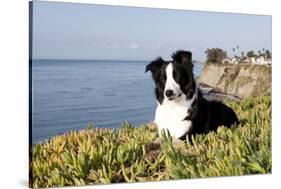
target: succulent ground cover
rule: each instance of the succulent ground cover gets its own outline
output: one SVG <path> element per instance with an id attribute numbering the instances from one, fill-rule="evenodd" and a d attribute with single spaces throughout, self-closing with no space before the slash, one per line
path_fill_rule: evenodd
<path id="1" fill-rule="evenodd" d="M 271 173 L 272 166 L 271 151 L 271 96 L 264 96 L 241 100 L 240 102 L 232 101 L 226 101 L 227 104 L 234 109 L 240 119 L 241 123 L 229 129 L 221 127 L 215 132 L 210 132 L 205 135 L 197 135 L 190 141 L 184 142 L 177 145 L 173 145 L 170 137 L 166 135 L 161 144 L 152 143 L 157 137 L 157 128 L 152 124 L 142 125 L 138 127 L 133 127 L 129 122 L 124 122 L 120 129 L 100 129 L 90 126 L 87 129 L 79 131 L 70 131 L 63 135 L 54 136 L 51 140 L 34 145 L 32 148 L 30 163 L 30 186 L 35 188 L 44 187 L 97 184 L 123 182 L 155 181 L 173 179 L 194 178 L 256 174 L 260 174 Z"/>

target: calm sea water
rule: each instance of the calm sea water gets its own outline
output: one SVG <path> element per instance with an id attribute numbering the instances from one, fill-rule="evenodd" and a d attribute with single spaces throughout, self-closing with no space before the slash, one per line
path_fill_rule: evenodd
<path id="1" fill-rule="evenodd" d="M 34 60 L 32 67 L 32 121 L 33 143 L 48 139 L 52 136 L 66 132 L 71 129 L 77 130 L 86 128 L 88 124 L 92 124 L 96 127 L 118 128 L 125 119 L 131 122 L 134 126 L 138 126 L 149 121 L 153 120 L 156 106 L 156 101 L 154 95 L 154 84 L 149 73 L 144 74 L 145 66 L 150 62 L 130 61 L 92 61 L 62 60 Z M 201 68 L 201 64 L 195 64 L 194 72 L 195 76 L 199 75 Z"/>

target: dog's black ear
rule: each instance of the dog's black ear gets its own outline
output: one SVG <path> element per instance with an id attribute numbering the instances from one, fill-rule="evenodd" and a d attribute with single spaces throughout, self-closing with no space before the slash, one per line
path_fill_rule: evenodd
<path id="1" fill-rule="evenodd" d="M 189 51 L 178 50 L 177 52 L 176 50 L 176 52 L 171 55 L 173 56 L 171 56 L 173 60 L 179 63 L 188 64 L 192 64 L 192 53 Z"/>
<path id="2" fill-rule="evenodd" d="M 146 66 L 145 73 L 148 71 L 151 71 L 153 73 L 157 70 L 164 64 L 164 60 L 160 57 L 158 57 L 158 58 L 154 60 L 149 64 Z"/>

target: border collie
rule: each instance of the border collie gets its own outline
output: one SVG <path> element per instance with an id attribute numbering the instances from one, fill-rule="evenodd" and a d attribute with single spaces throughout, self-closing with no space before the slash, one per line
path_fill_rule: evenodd
<path id="1" fill-rule="evenodd" d="M 233 110 L 221 102 L 217 101 L 209 101 L 203 98 L 202 94 L 197 85 L 193 75 L 192 53 L 188 51 L 180 51 L 175 52 L 172 56 L 172 61 L 165 61 L 160 57 L 151 62 L 146 67 L 145 72 L 151 71 L 153 79 L 155 83 L 155 93 L 158 104 L 155 115 L 155 119 L 154 121 L 158 128 L 158 133 L 161 138 L 162 129 L 166 132 L 169 131 L 170 135 L 175 139 L 185 140 L 187 135 L 189 137 L 194 134 L 202 134 L 212 130 L 216 131 L 219 125 L 229 127 L 233 124 L 238 123 L 238 118 Z"/>

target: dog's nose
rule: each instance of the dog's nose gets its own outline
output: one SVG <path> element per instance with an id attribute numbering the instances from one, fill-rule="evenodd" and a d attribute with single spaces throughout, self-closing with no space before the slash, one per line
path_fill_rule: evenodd
<path id="1" fill-rule="evenodd" d="M 173 90 L 166 90 L 165 94 L 168 98 L 169 97 L 173 96 L 174 92 L 173 94 Z"/>

